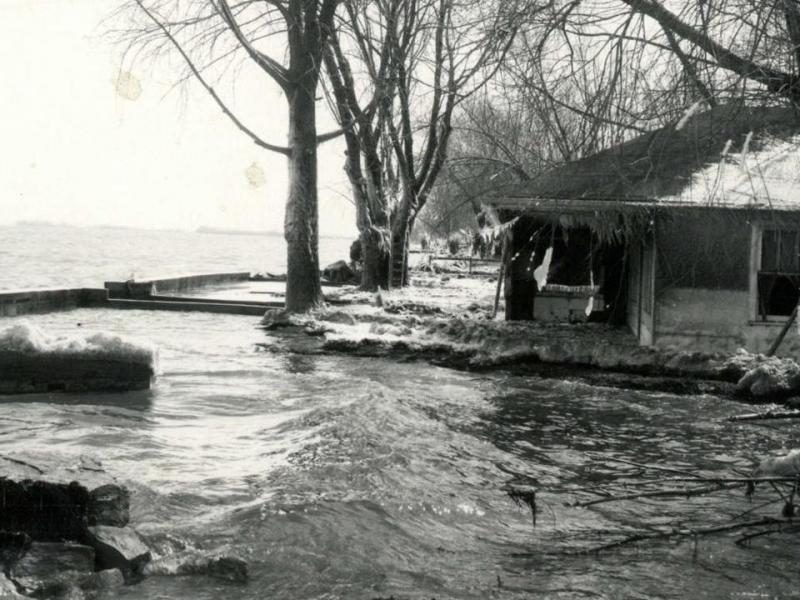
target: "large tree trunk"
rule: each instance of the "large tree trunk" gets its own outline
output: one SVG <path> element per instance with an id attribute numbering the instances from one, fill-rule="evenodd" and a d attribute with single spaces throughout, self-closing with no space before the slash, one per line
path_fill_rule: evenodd
<path id="1" fill-rule="evenodd" d="M 360 231 L 360 239 L 362 247 L 363 270 L 361 287 L 365 290 L 376 291 L 379 287 L 385 290 L 390 288 L 391 256 L 389 249 L 377 233 L 370 230 Z"/>
<path id="2" fill-rule="evenodd" d="M 292 149 L 292 154 L 289 158 L 289 192 L 286 207 L 284 233 L 287 244 L 288 263 L 285 308 L 289 312 L 303 312 L 318 306 L 322 301 L 319 269 L 318 246 L 317 151 L 314 86 L 300 84 L 289 99 L 289 145 Z"/>

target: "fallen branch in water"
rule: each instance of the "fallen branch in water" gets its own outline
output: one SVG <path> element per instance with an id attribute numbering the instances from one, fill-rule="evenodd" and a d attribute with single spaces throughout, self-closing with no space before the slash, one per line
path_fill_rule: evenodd
<path id="1" fill-rule="evenodd" d="M 800 418 L 800 410 L 794 410 L 790 411 L 769 411 L 758 413 L 751 413 L 732 416 L 727 418 L 726 421 L 733 422 L 741 422 L 767 420 L 790 419 L 795 419 Z"/>
<path id="2" fill-rule="evenodd" d="M 679 489 L 658 490 L 605 497 L 593 500 L 568 504 L 568 506 L 583 508 L 599 504 L 620 501 L 645 498 L 668 497 L 683 497 L 687 498 L 697 496 L 706 495 L 712 493 L 733 489 L 739 485 L 734 485 L 716 484 L 718 485 Z"/>
<path id="3" fill-rule="evenodd" d="M 635 534 L 623 539 L 573 553 L 578 554 L 587 554 L 616 548 L 641 541 L 667 539 L 683 537 L 695 537 L 749 528 L 773 525 L 788 522 L 773 518 L 767 517 L 757 520 L 739 523 L 732 523 L 702 528 L 685 528 L 662 531 Z"/>
<path id="4" fill-rule="evenodd" d="M 691 528 L 687 527 L 656 531 L 636 533 L 622 539 L 585 549 L 557 551 L 551 554 L 572 556 L 581 555 L 586 555 L 618 548 L 643 541 L 666 540 L 676 538 L 694 538 L 743 529 L 780 525 L 793 522 L 789 519 L 784 520 L 768 517 L 745 522 L 724 524 L 700 528 Z M 516 553 L 512 555 L 516 558 L 528 558 L 541 556 L 541 552 L 535 553 Z M 767 532 L 760 531 L 759 534 L 766 534 Z M 770 530 L 770 534 L 778 530 Z"/>
<path id="5" fill-rule="evenodd" d="M 740 484 L 759 483 L 789 483 L 794 484 L 796 477 L 718 477 L 698 476 L 693 478 L 683 477 L 672 477 L 661 479 L 652 479 L 641 481 L 622 482 L 617 484 L 632 487 L 666 483 L 683 483 L 687 482 L 698 483 L 736 483 Z"/>
<path id="6" fill-rule="evenodd" d="M 785 522 L 781 522 L 777 528 L 764 530 L 743 535 L 734 542 L 740 546 L 745 546 L 752 540 L 759 537 L 780 533 L 793 533 L 800 530 L 800 525 L 794 524 L 790 527 L 784 527 Z M 791 523 L 791 519 L 787 522 Z"/>
<path id="7" fill-rule="evenodd" d="M 35 470 L 40 474 L 44 474 L 46 472 L 37 466 L 27 462 L 4 455 L 0 455 L 0 459 L 1 459 L 17 464 L 28 467 Z"/>
<path id="8" fill-rule="evenodd" d="M 657 465 L 639 463 L 623 459 L 611 457 L 602 457 L 598 456 L 602 461 L 613 462 L 630 465 L 644 469 L 673 473 L 681 475 L 690 476 L 695 478 L 699 478 L 701 477 L 687 470 L 679 469 L 671 467 L 665 467 Z"/>

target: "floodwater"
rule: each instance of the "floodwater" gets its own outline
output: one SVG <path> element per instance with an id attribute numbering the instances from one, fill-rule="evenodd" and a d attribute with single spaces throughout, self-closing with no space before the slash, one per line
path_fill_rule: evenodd
<path id="1" fill-rule="evenodd" d="M 145 534 L 170 534 L 199 547 L 236 553 L 249 562 L 252 581 L 244 587 L 200 577 L 153 577 L 118 594 L 129 599 L 391 598 L 403 599 L 630 598 L 778 598 L 798 594 L 798 546 L 793 535 L 765 536 L 746 549 L 735 545 L 736 532 L 684 542 L 652 542 L 583 557 L 563 554 L 618 539 L 615 532 L 674 525 L 702 527 L 724 523 L 773 496 L 759 488 L 751 505 L 740 489 L 700 499 L 642 499 L 579 509 L 566 503 L 597 497 L 588 491 L 605 488 L 621 476 L 635 482 L 647 474 L 614 458 L 724 477 L 752 467 L 757 456 L 798 445 L 798 429 L 790 423 L 764 426 L 725 423 L 723 418 L 752 408 L 710 396 L 687 397 L 605 388 L 508 372 L 470 373 L 387 359 L 290 355 L 257 351 L 256 343 L 270 340 L 251 317 L 130 311 L 79 310 L 27 317 L 52 335 L 105 330 L 152 341 L 159 347 L 161 373 L 150 391 L 119 394 L 64 394 L 6 397 L 0 401 L 0 453 L 28 447 L 95 456 L 133 490 L 132 524 Z M 502 489 L 510 482 L 535 484 L 539 509 L 534 529 L 529 510 L 515 506 Z M 750 514 L 778 516 L 780 503 Z M 17 318 L 0 320 L 0 327 L 18 322 Z"/>

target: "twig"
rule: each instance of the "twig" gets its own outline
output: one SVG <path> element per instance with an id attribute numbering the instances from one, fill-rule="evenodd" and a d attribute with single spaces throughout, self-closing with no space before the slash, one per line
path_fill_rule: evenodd
<path id="1" fill-rule="evenodd" d="M 675 468 L 639 463 L 623 459 L 608 457 L 597 457 L 605 461 L 616 462 L 646 469 L 668 472 L 700 478 L 700 476 L 689 471 Z"/>
<path id="2" fill-rule="evenodd" d="M 730 518 L 731 522 L 737 520 L 747 515 L 757 511 L 767 506 L 778 503 L 783 501 L 781 497 L 778 499 L 773 499 L 762 503 L 748 509 Z"/>
<path id="3" fill-rule="evenodd" d="M 626 486 L 641 486 L 673 482 L 693 482 L 698 483 L 702 482 L 709 483 L 766 483 L 770 482 L 779 483 L 794 483 L 796 477 L 758 477 L 754 478 L 750 477 L 711 477 L 700 476 L 691 478 L 683 477 L 673 477 L 656 480 L 657 479 L 642 481 L 625 482 L 620 484 Z"/>
<path id="4" fill-rule="evenodd" d="M 726 421 L 733 422 L 740 422 L 766 420 L 783 419 L 793 419 L 800 418 L 800 410 L 794 410 L 792 411 L 769 411 L 761 413 L 748 413 L 748 414 L 732 416 L 727 418 Z"/>
<path id="5" fill-rule="evenodd" d="M 747 534 L 739 538 L 734 542 L 741 547 L 751 540 L 755 538 L 776 533 L 790 533 L 800 529 L 800 525 L 793 525 L 792 527 L 784 528 L 783 526 L 784 522 L 781 522 L 779 527 L 775 529 L 770 529 L 758 532 Z"/>
<path id="6" fill-rule="evenodd" d="M 734 485 L 726 485 L 719 484 L 712 486 L 701 487 L 686 489 L 681 489 L 659 490 L 629 494 L 618 496 L 614 496 L 570 504 L 569 506 L 576 507 L 587 507 L 603 503 L 651 497 L 690 497 L 703 495 L 720 491 L 734 489 Z"/>
<path id="7" fill-rule="evenodd" d="M 45 474 L 45 471 L 33 464 L 17 459 L 3 455 L 0 455 L 1 459 L 21 465 L 26 466 L 35 470 L 41 474 Z"/>
<path id="8" fill-rule="evenodd" d="M 635 534 L 621 540 L 582 550 L 560 553 L 577 555 L 588 554 L 611 549 L 638 542 L 644 541 L 706 535 L 741 529 L 779 524 L 784 523 L 788 521 L 771 518 L 763 518 L 758 520 L 739 523 L 720 525 L 704 528 L 690 529 L 692 528 L 674 529 L 667 531 L 660 531 L 653 533 L 641 533 Z"/>

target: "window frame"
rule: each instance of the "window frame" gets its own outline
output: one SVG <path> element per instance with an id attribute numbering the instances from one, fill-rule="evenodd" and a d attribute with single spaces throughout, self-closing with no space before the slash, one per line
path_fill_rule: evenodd
<path id="1" fill-rule="evenodd" d="M 761 303 L 759 284 L 762 275 L 781 276 L 792 276 L 800 279 L 800 223 L 783 226 L 777 226 L 773 223 L 755 222 L 752 225 L 751 250 L 750 288 L 750 305 L 749 310 L 751 321 L 755 323 L 781 323 L 786 321 L 790 315 L 762 314 L 760 309 Z M 784 232 L 794 232 L 794 244 L 798 271 L 794 272 L 774 271 L 762 271 L 764 235 L 767 231 Z M 777 248 L 776 267 L 781 268 L 781 246 L 779 241 Z"/>

